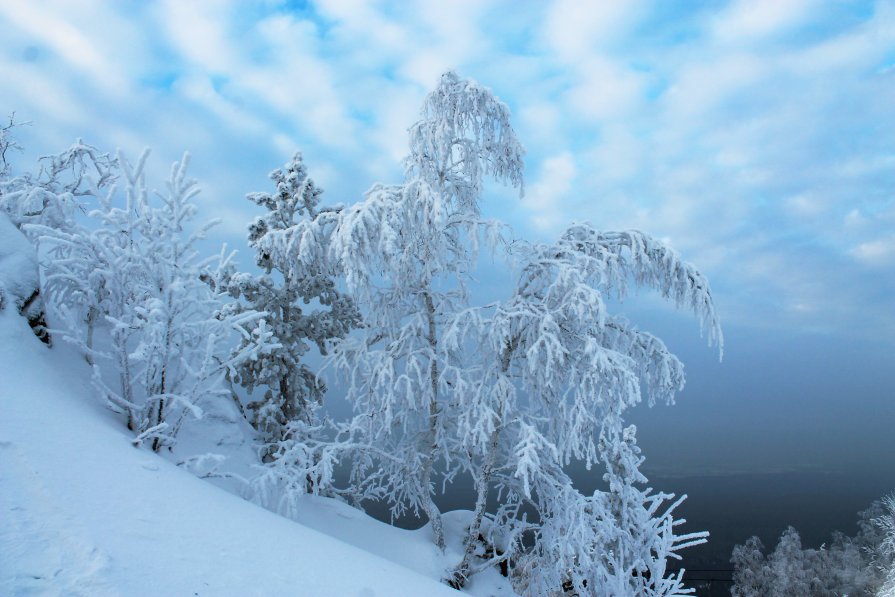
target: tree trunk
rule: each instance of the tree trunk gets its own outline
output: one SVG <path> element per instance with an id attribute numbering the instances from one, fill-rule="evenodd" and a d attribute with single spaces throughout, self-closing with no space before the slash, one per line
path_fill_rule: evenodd
<path id="1" fill-rule="evenodd" d="M 437 451 L 437 430 L 439 414 L 438 403 L 438 365 L 436 352 L 437 348 L 437 342 L 435 314 L 435 307 L 429 292 L 423 292 L 428 324 L 427 340 L 432 352 L 430 370 L 431 396 L 429 406 L 428 454 L 424 463 L 421 478 L 422 489 L 425 493 L 424 508 L 432 526 L 433 538 L 436 545 L 442 552 L 445 548 L 445 541 L 441 513 L 435 503 L 430 490 L 431 475 Z"/>
<path id="2" fill-rule="evenodd" d="M 422 488 L 425 493 L 424 506 L 424 510 L 432 526 L 433 540 L 439 550 L 444 551 L 446 546 L 445 542 L 442 517 L 440 510 L 435 503 L 429 490 L 433 458 L 430 456 L 424 466 L 421 482 L 423 486 Z"/>
<path id="3" fill-rule="evenodd" d="M 170 284 L 167 292 L 166 303 L 167 311 L 165 333 L 165 344 L 162 363 L 162 367 L 160 375 L 160 391 L 162 395 L 167 395 L 169 389 L 167 385 L 167 374 L 170 358 L 174 322 L 172 314 L 173 308 L 173 299 L 170 289 Z M 155 425 L 160 425 L 165 422 L 165 398 L 160 398 L 158 403 L 157 418 Z M 158 452 L 161 447 L 161 439 L 157 436 L 153 439 L 152 448 L 153 452 Z"/>
<path id="4" fill-rule="evenodd" d="M 93 341 L 95 325 L 95 321 L 99 311 L 94 307 L 91 306 L 88 310 L 86 321 L 87 328 L 86 343 L 87 353 L 85 357 L 88 364 L 92 367 L 94 364 L 94 359 L 92 354 L 93 348 Z"/>
<path id="5" fill-rule="evenodd" d="M 127 428 L 131 431 L 136 431 L 138 426 L 136 413 L 134 408 L 133 391 L 130 370 L 130 364 L 127 349 L 127 338 L 119 330 L 113 338 L 114 343 L 117 347 L 120 374 L 121 396 L 124 402 L 127 413 Z"/>
<path id="6" fill-rule="evenodd" d="M 487 497 L 493 470 L 499 438 L 500 426 L 496 426 L 489 439 L 488 450 L 483 468 L 476 482 L 477 495 L 473 519 L 469 527 L 464 544 L 464 554 L 462 560 L 454 569 L 446 581 L 450 586 L 458 590 L 462 588 L 468 579 L 474 551 L 476 544 L 481 534 L 481 526 L 487 503 Z"/>
<path id="7" fill-rule="evenodd" d="M 469 527 L 464 544 L 464 554 L 461 561 L 445 581 L 455 589 L 461 589 L 468 579 L 476 543 L 481 535 L 481 526 L 487 504 L 487 497 L 494 467 L 504 411 L 504 402 L 498 405 L 497 422 L 494 429 L 491 433 L 481 472 L 476 482 L 477 495 L 473 519 Z M 500 371 L 501 377 L 505 376 L 509 370 L 511 357 L 517 343 L 514 339 L 505 349 L 501 357 Z"/>
<path id="8" fill-rule="evenodd" d="M 159 401 L 156 420 L 156 425 L 159 425 L 164 422 L 165 415 L 164 411 L 165 405 L 165 399 L 160 399 Z M 157 436 L 153 438 L 152 449 L 155 453 L 159 451 L 161 447 L 161 439 Z"/>

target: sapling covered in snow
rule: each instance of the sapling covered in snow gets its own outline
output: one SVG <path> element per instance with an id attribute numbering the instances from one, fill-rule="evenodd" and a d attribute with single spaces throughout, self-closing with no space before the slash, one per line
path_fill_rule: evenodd
<path id="1" fill-rule="evenodd" d="M 232 272 L 217 283 L 219 288 L 241 301 L 234 307 L 263 312 L 278 347 L 256 359 L 244 361 L 236 368 L 234 380 L 251 392 L 257 389 L 263 392 L 259 398 L 249 404 L 251 422 L 268 445 L 264 460 L 272 459 L 281 448 L 278 444 L 285 440 L 303 441 L 305 434 L 296 432 L 299 428 L 308 430 L 318 423 L 316 413 L 323 400 L 325 385 L 304 361 L 312 347 L 325 355 L 331 342 L 344 336 L 359 323 L 354 303 L 336 289 L 334 268 L 327 259 L 327 246 L 340 209 L 320 206 L 321 191 L 308 175 L 300 154 L 296 154 L 288 163 L 269 174 L 275 186 L 274 193 L 258 192 L 249 194 L 247 198 L 266 211 L 249 226 L 249 245 L 254 250 L 256 263 L 264 272 L 260 275 Z M 236 350 L 242 350 L 252 339 L 246 338 Z M 298 451 L 307 447 L 295 446 Z"/>
<path id="2" fill-rule="evenodd" d="M 69 326 L 69 339 L 79 345 L 94 368 L 94 383 L 112 408 L 126 414 L 128 427 L 137 433 L 137 442 L 149 441 L 154 450 L 173 443 L 185 416 L 200 416 L 202 401 L 222 393 L 223 376 L 239 364 L 266 352 L 275 343 L 255 312 L 233 313 L 200 278 L 207 268 L 194 247 L 210 225 L 189 232 L 189 224 L 197 209 L 192 201 L 199 189 L 186 175 L 188 156 L 174 165 L 164 193 L 158 193 L 158 206 L 152 205 L 143 170 L 149 153 L 145 152 L 133 166 L 120 155 L 116 162 L 125 180 L 125 202 L 120 208 L 115 187 L 94 196 L 100 205 L 89 214 L 95 225 L 75 230 L 32 225 L 51 257 L 46 270 L 47 289 Z M 229 354 L 228 345 L 234 332 L 248 339 L 237 353 Z M 97 329 L 104 335 L 101 343 L 93 341 Z"/>
<path id="3" fill-rule="evenodd" d="M 468 307 L 466 287 L 480 238 L 496 228 L 481 220 L 479 204 L 485 175 L 521 188 L 523 150 L 510 124 L 508 109 L 484 88 L 449 71 L 425 101 L 421 119 L 410 128 L 410 152 L 405 161 L 405 183 L 398 185 L 375 185 L 360 202 L 341 212 L 330 250 L 343 269 L 348 287 L 362 308 L 366 325 L 339 345 L 331 362 L 349 378 L 348 397 L 357 412 L 351 430 L 367 448 L 356 451 L 352 476 L 358 497 L 388 499 L 394 513 L 423 511 L 431 523 L 436 545 L 444 547 L 441 515 L 433 499 L 438 468 L 450 471 L 454 464 L 452 439 L 460 414 L 455 408 L 459 394 L 466 390 L 465 371 L 451 366 L 441 340 L 453 317 Z"/>
<path id="4" fill-rule="evenodd" d="M 22 149 L 14 137 L 13 132 L 16 127 L 22 124 L 15 121 L 15 115 L 14 113 L 9 116 L 7 123 L 0 127 L 0 181 L 7 181 L 10 177 L 12 170 L 11 157 L 13 152 L 18 151 Z M 0 185 L 0 194 L 3 193 L 4 188 Z"/>

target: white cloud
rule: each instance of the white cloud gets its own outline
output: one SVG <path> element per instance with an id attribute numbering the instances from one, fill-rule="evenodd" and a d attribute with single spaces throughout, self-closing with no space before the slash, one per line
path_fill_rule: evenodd
<path id="1" fill-rule="evenodd" d="M 567 93 L 567 99 L 577 115 L 590 120 L 603 121 L 614 119 L 637 112 L 642 109 L 645 102 L 646 77 L 607 58 L 598 56 L 593 56 L 588 58 L 582 58 L 579 65 L 582 75 L 579 80 Z"/>
<path id="2" fill-rule="evenodd" d="M 544 40 L 562 61 L 575 64 L 599 47 L 608 45 L 623 38 L 629 26 L 634 23 L 643 10 L 642 2 L 593 2 L 583 3 L 576 0 L 558 0 L 550 5 L 547 11 L 546 22 L 543 31 Z"/>
<path id="3" fill-rule="evenodd" d="M 187 76 L 177 80 L 173 86 L 174 90 L 180 92 L 187 98 L 195 102 L 217 117 L 220 122 L 231 128 L 253 132 L 258 132 L 264 129 L 264 125 L 261 120 L 247 111 L 236 106 L 221 96 L 214 88 L 210 79 L 206 76 L 197 76 Z"/>
<path id="4" fill-rule="evenodd" d="M 808 193 L 801 193 L 796 195 L 788 197 L 784 201 L 785 206 L 789 212 L 798 217 L 807 218 L 814 218 L 824 213 L 825 209 L 824 201 L 815 195 Z"/>
<path id="5" fill-rule="evenodd" d="M 160 4 L 157 16 L 177 51 L 189 64 L 203 72 L 214 75 L 219 74 L 228 74 L 240 68 L 242 58 L 237 51 L 239 46 L 227 26 L 227 20 L 233 12 L 233 6 L 231 2 L 220 1 L 216 2 L 208 1 L 199 3 L 174 0 L 166 0 Z"/>
<path id="6" fill-rule="evenodd" d="M 786 66 L 803 76 L 811 76 L 818 77 L 839 72 L 856 75 L 863 75 L 865 70 L 877 70 L 880 61 L 891 58 L 891 49 L 895 41 L 895 7 L 885 3 L 878 3 L 876 12 L 871 19 L 844 33 L 824 39 L 799 51 L 793 52 L 785 61 Z"/>
<path id="7" fill-rule="evenodd" d="M 89 77 L 92 83 L 104 91 L 120 97 L 126 90 L 126 81 L 118 66 L 103 53 L 96 45 L 95 38 L 86 34 L 75 25 L 60 16 L 59 7 L 45 6 L 30 2 L 0 3 L 0 13 L 14 26 L 26 31 L 40 43 L 52 48 L 56 55 Z"/>
<path id="8" fill-rule="evenodd" d="M 868 223 L 868 219 L 857 209 L 851 209 L 843 220 L 844 226 L 848 229 L 861 229 Z"/>
<path id="9" fill-rule="evenodd" d="M 687 119 L 686 124 L 690 124 L 689 119 L 706 117 L 710 111 L 724 107 L 725 103 L 747 94 L 764 79 L 768 77 L 770 65 L 768 61 L 747 53 L 734 53 L 720 55 L 693 61 L 682 66 L 675 76 L 668 92 L 662 99 L 663 106 L 668 112 L 666 118 L 673 121 L 677 119 Z"/>
<path id="10" fill-rule="evenodd" d="M 730 43 L 759 40 L 764 37 L 782 33 L 801 24 L 809 11 L 819 9 L 815 0 L 736 0 L 713 21 L 712 31 L 715 37 L 723 43 Z"/>
<path id="11" fill-rule="evenodd" d="M 878 266 L 892 265 L 895 261 L 895 235 L 890 236 L 862 243 L 855 247 L 851 252 L 852 256 L 867 265 Z"/>
<path id="12" fill-rule="evenodd" d="M 543 230 L 551 230 L 559 223 L 563 223 L 563 218 L 571 214 L 561 214 L 560 203 L 568 194 L 573 187 L 576 174 L 576 168 L 573 156 L 566 152 L 551 157 L 544 160 L 538 177 L 535 182 L 528 187 L 523 203 L 527 209 L 532 212 L 531 219 L 535 226 Z"/>

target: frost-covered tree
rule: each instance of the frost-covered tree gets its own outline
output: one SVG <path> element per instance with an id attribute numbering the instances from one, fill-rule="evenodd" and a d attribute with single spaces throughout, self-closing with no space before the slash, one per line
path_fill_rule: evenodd
<path id="1" fill-rule="evenodd" d="M 895 492 L 883 499 L 884 512 L 872 522 L 883 532 L 883 538 L 877 551 L 877 556 L 873 564 L 884 576 L 878 592 L 878 597 L 895 597 Z"/>
<path id="2" fill-rule="evenodd" d="M 677 557 L 677 550 L 704 540 L 704 534 L 674 536 L 671 495 L 652 493 L 639 469 L 642 461 L 633 427 L 624 427 L 624 412 L 641 401 L 641 387 L 646 390 L 649 403 L 671 402 L 684 383 L 682 363 L 657 338 L 608 313 L 605 297 L 623 298 L 630 283 L 654 289 L 669 300 L 694 312 L 711 340 L 720 344 L 720 330 L 706 278 L 664 245 L 639 232 L 602 233 L 585 224 L 574 225 L 554 244 L 533 247 L 520 257 L 524 264 L 514 293 L 487 318 L 472 310 L 448 334 L 455 349 L 483 331 L 487 338 L 472 342 L 480 347 L 477 354 L 485 364 L 471 391 L 460 396 L 460 439 L 477 487 L 477 500 L 463 560 L 453 572 L 452 584 L 461 585 L 470 572 L 471 557 L 484 513 L 487 494 L 492 483 L 506 496 L 504 509 L 490 529 L 511 526 L 523 502 L 535 507 L 542 519 L 533 551 L 526 555 L 520 569 L 524 591 L 545 595 L 560 583 L 584 594 L 609 595 L 669 595 L 681 591 L 680 575 L 666 578 L 666 558 Z M 603 465 L 609 490 L 586 498 L 573 489 L 563 469 L 574 460 Z M 549 566 L 556 574 L 543 572 L 551 561 L 563 561 L 563 566 Z M 570 533 L 581 539 L 568 541 Z"/>
<path id="3" fill-rule="evenodd" d="M 822 551 L 811 549 L 803 549 L 798 532 L 793 527 L 788 527 L 781 536 L 777 548 L 766 558 L 761 552 L 761 543 L 754 537 L 744 546 L 737 546 L 734 551 L 732 560 L 735 566 L 733 593 L 734 597 L 782 597 L 786 596 L 799 597 L 836 597 L 850 593 L 854 587 L 837 584 L 830 571 L 825 571 L 826 557 Z"/>
<path id="4" fill-rule="evenodd" d="M 292 439 L 298 426 L 308 429 L 317 422 L 316 412 L 323 400 L 325 385 L 305 362 L 309 350 L 313 347 L 326 356 L 330 342 L 344 336 L 359 323 L 354 303 L 336 289 L 334 269 L 326 258 L 326 248 L 340 208 L 321 207 L 320 200 L 322 192 L 308 175 L 300 154 L 296 154 L 289 162 L 269 175 L 275 186 L 274 193 L 257 192 L 249 194 L 247 198 L 266 211 L 249 226 L 249 244 L 255 253 L 255 261 L 264 274 L 232 273 L 223 282 L 231 296 L 241 299 L 245 308 L 265 313 L 265 319 L 279 347 L 237 367 L 234 380 L 251 392 L 257 388 L 263 389 L 263 396 L 249 404 L 252 424 L 270 445 L 264 460 L 274 457 L 279 442 Z M 251 339 L 246 338 L 236 351 L 242 350 Z"/>
<path id="5" fill-rule="evenodd" d="M 79 141 L 62 153 L 41 158 L 39 174 L 25 173 L 14 176 L 10 158 L 12 152 L 22 149 L 12 135 L 15 128 L 22 125 L 11 116 L 8 123 L 0 129 L 0 211 L 4 211 L 13 224 L 30 237 L 36 252 L 39 248 L 36 227 L 42 226 L 71 232 L 79 229 L 75 218 L 85 210 L 84 197 L 95 195 L 97 187 L 92 184 L 95 179 L 101 187 L 110 182 L 109 174 L 114 166 L 114 161 L 94 148 Z M 46 327 L 43 298 L 39 286 L 35 286 L 31 295 L 26 298 L 23 309 L 36 335 L 45 343 L 50 344 L 50 337 Z M 92 171 L 99 173 L 97 177 L 86 175 Z"/>
<path id="6" fill-rule="evenodd" d="M 522 149 L 512 130 L 507 109 L 481 87 L 448 72 L 424 104 L 423 119 L 411 128 L 411 148 L 404 185 L 375 185 L 363 201 L 343 211 L 331 248 L 344 270 L 348 286 L 364 309 L 366 328 L 339 345 L 332 362 L 349 377 L 349 394 L 358 415 L 343 430 L 357 450 L 351 479 L 360 498 L 387 498 L 398 515 L 407 507 L 427 514 L 437 546 L 444 547 L 439 513 L 433 499 L 436 474 L 447 480 L 462 471 L 472 474 L 477 492 L 461 559 L 444 580 L 458 588 L 476 571 L 472 563 L 483 536 L 493 545 L 501 544 L 523 592 L 546 595 L 564 588 L 594 595 L 669 595 L 682 591 L 681 575 L 666 575 L 666 560 L 688 544 L 704 541 L 704 534 L 675 536 L 672 496 L 645 489 L 634 428 L 624 426 L 624 411 L 641 401 L 641 386 L 651 402 L 670 402 L 683 385 L 682 365 L 657 338 L 606 312 L 604 297 L 624 297 L 630 284 L 654 289 L 667 299 L 694 312 L 712 340 L 720 343 L 720 330 L 705 277 L 664 245 L 639 232 L 601 233 L 586 225 L 574 225 L 556 244 L 530 247 L 515 257 L 522 266 L 518 284 L 507 301 L 482 308 L 470 305 L 467 289 L 481 239 L 494 239 L 501 228 L 480 218 L 482 176 L 487 173 L 514 186 L 522 187 Z M 574 459 L 604 466 L 608 491 L 582 497 L 564 470 Z M 495 514 L 485 513 L 490 490 L 497 489 L 500 505 Z M 541 520 L 533 525 L 522 513 L 534 507 Z M 522 536 L 535 537 L 535 548 L 523 548 Z"/>
<path id="7" fill-rule="evenodd" d="M 82 231 L 78 218 L 84 215 L 95 205 L 96 199 L 109 190 L 117 180 L 119 171 L 117 159 L 78 139 L 74 144 L 61 153 L 44 156 L 40 160 L 37 174 L 27 173 L 9 179 L 4 187 L 0 185 L 0 207 L 6 211 L 15 224 L 37 241 L 36 233 L 29 230 L 28 226 L 40 226 L 78 233 Z"/>
<path id="8" fill-rule="evenodd" d="M 775 550 L 766 556 L 760 540 L 755 536 L 734 548 L 731 560 L 734 565 L 734 584 L 731 590 L 734 597 L 784 596 L 839 597 L 843 595 L 858 596 L 892 596 L 891 571 L 895 563 L 895 500 L 890 496 L 877 501 L 859 515 L 857 536 L 850 537 L 838 532 L 834 533 L 831 541 L 818 549 L 803 548 L 797 531 L 789 526 L 783 533 Z"/>
<path id="9" fill-rule="evenodd" d="M 9 116 L 7 123 L 0 127 L 0 181 L 4 181 L 9 178 L 12 170 L 11 159 L 11 154 L 16 151 L 20 151 L 21 147 L 16 141 L 13 135 L 14 129 L 21 124 L 16 122 L 14 113 Z M 0 194 L 4 189 L 0 186 Z"/>
<path id="10" fill-rule="evenodd" d="M 96 206 L 100 197 L 111 190 L 118 177 L 117 159 L 78 139 L 74 144 L 61 153 L 41 157 L 37 174 L 26 173 L 0 181 L 0 209 L 6 211 L 13 223 L 29 236 L 40 255 L 40 239 L 48 233 L 69 239 L 69 248 L 62 252 L 66 255 L 78 250 L 73 247 L 84 248 L 83 241 L 90 235 L 90 228 L 82 221 L 85 214 Z M 66 317 L 76 317 L 79 324 L 83 322 L 88 338 L 92 337 L 93 326 L 98 312 L 87 307 L 83 312 L 73 312 L 71 303 L 65 303 Z M 41 297 L 37 296 L 35 303 L 40 314 L 33 327 L 41 338 L 49 341 L 43 317 Z M 51 256 L 55 260 L 61 256 L 57 248 Z M 92 273 L 88 266 L 80 275 L 88 276 Z"/>
<path id="11" fill-rule="evenodd" d="M 424 512 L 432 526 L 435 544 L 444 548 L 441 514 L 433 499 L 439 467 L 450 472 L 456 460 L 449 440 L 460 415 L 455 409 L 459 394 L 466 390 L 465 372 L 452 366 L 442 339 L 453 318 L 468 305 L 467 286 L 481 236 L 496 228 L 481 220 L 479 207 L 485 175 L 521 189 L 523 150 L 510 124 L 508 108 L 488 90 L 449 71 L 424 102 L 421 119 L 410 128 L 410 151 L 405 161 L 405 183 L 398 185 L 375 185 L 362 200 L 341 212 L 330 251 L 343 269 L 347 285 L 362 309 L 365 324 L 361 331 L 340 344 L 331 362 L 349 378 L 348 396 L 357 414 L 351 431 L 367 448 L 356 451 L 352 476 L 356 496 L 387 499 L 398 516 L 407 508 Z"/>
<path id="12" fill-rule="evenodd" d="M 137 433 L 137 442 L 149 441 L 154 450 L 172 445 L 186 415 L 200 416 L 202 402 L 222 393 L 222 377 L 226 372 L 271 348 L 270 332 L 262 324 L 256 325 L 259 315 L 253 312 L 235 314 L 200 278 L 207 266 L 198 256 L 195 247 L 210 225 L 189 231 L 196 209 L 192 201 L 199 189 L 186 175 L 188 156 L 173 166 L 165 191 L 158 194 L 159 205 L 153 205 L 145 181 L 146 151 L 133 166 L 120 155 L 115 163 L 125 180 L 124 204 L 119 207 L 119 196 L 114 186 L 101 193 L 94 182 L 92 195 L 99 205 L 88 213 L 94 225 L 75 229 L 32 224 L 28 228 L 39 237 L 50 256 L 46 271 L 47 290 L 69 327 L 68 338 L 80 347 L 93 365 L 95 385 L 112 408 L 126 415 L 128 427 Z M 227 355 L 230 336 L 233 332 L 250 339 L 238 353 Z M 102 340 L 94 342 L 95 331 L 101 331 Z"/>
<path id="13" fill-rule="evenodd" d="M 49 336 L 46 330 L 42 300 L 40 294 L 40 285 L 36 252 L 23 235 L 14 225 L 13 215 L 15 202 L 13 198 L 17 197 L 22 183 L 22 178 L 12 176 L 11 154 L 21 149 L 13 136 L 13 131 L 18 125 L 12 115 L 4 126 L 0 127 L 0 309 L 10 305 L 26 318 L 38 337 L 49 344 Z"/>

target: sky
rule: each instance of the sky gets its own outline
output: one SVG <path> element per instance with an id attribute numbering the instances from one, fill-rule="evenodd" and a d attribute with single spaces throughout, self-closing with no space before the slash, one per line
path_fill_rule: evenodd
<path id="1" fill-rule="evenodd" d="M 675 407 L 636 414 L 648 463 L 669 470 L 773 470 L 821 465 L 895 467 L 895 302 L 895 1 L 772 0 L 684 2 L 613 2 L 456 0 L 451 2 L 374 2 L 366 0 L 145 2 L 6 0 L 0 4 L 0 112 L 30 124 L 17 130 L 24 152 L 14 159 L 21 170 L 30 169 L 38 155 L 60 151 L 78 137 L 99 148 L 135 157 L 148 145 L 158 187 L 171 162 L 190 150 L 192 175 L 201 182 L 200 215 L 222 218 L 214 239 L 241 249 L 253 211 L 244 194 L 270 188 L 266 175 L 299 150 L 329 203 L 354 203 L 375 182 L 400 182 L 407 128 L 416 120 L 422 99 L 448 68 L 491 88 L 511 109 L 517 134 L 527 149 L 525 195 L 490 186 L 482 208 L 510 224 L 518 237 L 549 242 L 573 221 L 587 221 L 604 230 L 639 228 L 667 242 L 709 277 L 727 340 L 724 362 L 700 340 L 695 322 L 645 294 L 622 305 L 642 327 L 658 332 L 688 365 L 689 385 Z M 486 276 L 498 294 L 503 278 Z"/>

